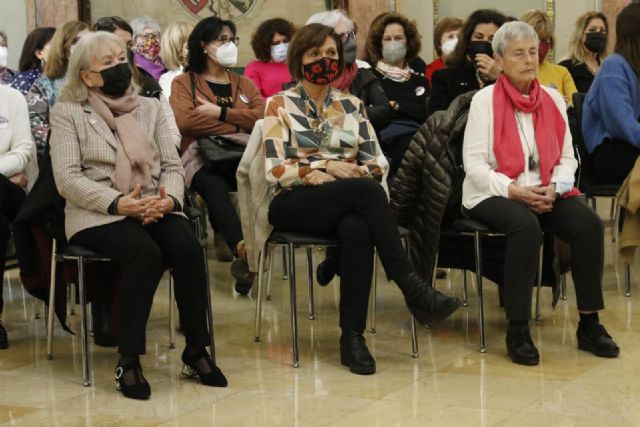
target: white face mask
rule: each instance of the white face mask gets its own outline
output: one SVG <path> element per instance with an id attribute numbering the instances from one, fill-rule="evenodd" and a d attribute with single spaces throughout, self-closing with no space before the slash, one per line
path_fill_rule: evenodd
<path id="1" fill-rule="evenodd" d="M 223 67 L 231 67 L 235 65 L 237 61 L 238 50 L 235 44 L 231 42 L 217 47 L 215 55 L 208 53 L 208 55 Z"/>
<path id="2" fill-rule="evenodd" d="M 444 42 L 441 47 L 442 52 L 443 56 L 448 56 L 453 53 L 458 42 L 458 38 L 453 38 Z"/>
<path id="3" fill-rule="evenodd" d="M 4 68 L 7 67 L 8 61 L 8 48 L 4 46 L 0 46 L 0 67 Z"/>
<path id="4" fill-rule="evenodd" d="M 283 63 L 286 61 L 287 57 L 289 43 L 282 43 L 271 46 L 271 56 L 274 62 L 279 63 Z"/>

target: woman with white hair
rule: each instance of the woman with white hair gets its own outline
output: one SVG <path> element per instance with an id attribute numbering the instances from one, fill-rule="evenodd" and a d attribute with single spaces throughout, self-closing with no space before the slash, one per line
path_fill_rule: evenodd
<path id="1" fill-rule="evenodd" d="M 141 16 L 133 19 L 130 24 L 133 30 L 134 54 L 135 64 L 147 72 L 157 81 L 167 71 L 159 54 L 160 50 L 161 28 L 158 22 L 152 18 L 147 16 Z"/>
<path id="2" fill-rule="evenodd" d="M 227 381 L 206 350 L 209 340 L 206 318 L 206 285 L 203 253 L 190 225 L 181 211 L 184 192 L 184 171 L 170 135 L 163 110 L 158 100 L 139 96 L 131 80 L 132 73 L 127 58 L 125 43 L 114 34 L 100 31 L 89 35 L 78 43 L 70 62 L 66 82 L 51 113 L 51 159 L 57 188 L 66 201 L 65 212 L 65 230 L 70 243 L 86 247 L 109 258 L 121 268 L 122 273 L 118 293 L 118 313 L 120 328 L 118 339 L 120 357 L 114 374 L 119 389 L 127 398 L 148 399 L 151 393 L 150 387 L 142 373 L 139 356 L 145 353 L 145 329 L 163 264 L 170 268 L 175 281 L 176 299 L 186 343 L 182 358 L 187 369 L 182 372 L 189 376 L 199 377 L 201 384 L 226 387 Z"/>
<path id="3" fill-rule="evenodd" d="M 531 315 L 532 291 L 536 275 L 543 228 L 552 232 L 572 247 L 571 267 L 580 320 L 577 331 L 578 348 L 602 357 L 616 357 L 620 350 L 599 321 L 598 312 L 604 308 L 602 285 L 604 250 L 603 225 L 596 213 L 577 197 L 579 193 L 574 187 L 574 175 L 577 167 L 563 98 L 557 91 L 541 86 L 537 79 L 539 41 L 535 30 L 524 22 L 511 22 L 503 25 L 494 35 L 492 46 L 503 72 L 494 85 L 486 86 L 474 96 L 471 104 L 464 138 L 463 159 L 466 175 L 463 185 L 463 210 L 468 215 L 507 235 L 503 295 L 508 325 L 506 343 L 509 356 L 513 362 L 525 365 L 539 364 L 539 354 L 532 340 L 528 325 Z"/>

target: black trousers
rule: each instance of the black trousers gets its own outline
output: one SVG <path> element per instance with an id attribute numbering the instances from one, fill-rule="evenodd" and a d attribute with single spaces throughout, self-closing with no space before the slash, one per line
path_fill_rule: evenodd
<path id="1" fill-rule="evenodd" d="M 340 307 L 340 325 L 343 330 L 351 330 L 362 333 L 365 329 L 373 266 L 373 251 L 375 246 L 387 275 L 391 279 L 401 277 L 411 272 L 411 267 L 403 249 L 396 223 L 382 186 L 374 180 L 365 178 L 343 179 L 317 186 L 302 186 L 281 192 L 272 200 L 269 211 L 269 220 L 278 230 L 304 232 L 338 236 L 341 245 L 340 258 L 340 290 L 341 294 Z"/>
<path id="2" fill-rule="evenodd" d="M 235 187 L 235 168 L 226 167 L 230 165 L 221 165 L 218 170 L 213 171 L 202 168 L 195 174 L 192 180 L 191 188 L 198 192 L 206 202 L 210 221 L 214 231 L 221 233 L 229 247 L 234 251 L 239 243 L 243 238 L 241 223 L 237 213 L 229 195 L 230 188 Z"/>
<path id="3" fill-rule="evenodd" d="M 119 336 L 119 353 L 124 354 L 145 354 L 145 330 L 157 285 L 162 273 L 163 264 L 172 269 L 176 299 L 179 311 L 180 324 L 184 332 L 187 345 L 195 347 L 205 347 L 209 342 L 206 318 L 206 282 L 203 255 L 202 250 L 190 225 L 185 218 L 170 213 L 156 223 L 144 226 L 136 219 L 128 218 L 114 223 L 83 230 L 72 237 L 70 243 L 84 246 L 111 259 L 122 268 L 121 283 L 117 293 L 116 305 L 121 326 Z"/>
<path id="4" fill-rule="evenodd" d="M 602 280 L 604 256 L 604 227 L 598 215 L 580 199 L 575 197 L 556 200 L 552 212 L 541 215 L 537 215 L 520 203 L 503 197 L 492 197 L 481 202 L 472 209 L 466 211 L 470 217 L 476 219 L 501 232 L 506 233 L 507 243 L 504 264 L 504 277 L 503 300 L 507 318 L 511 320 L 528 321 L 531 317 L 532 291 L 537 273 L 539 256 L 543 237 L 542 230 L 548 230 L 571 246 L 571 269 L 576 291 L 578 311 L 595 311 L 603 309 Z"/>
<path id="5" fill-rule="evenodd" d="M 26 193 L 22 188 L 12 182 L 4 175 L 0 174 L 0 264 L 0 314 L 2 314 L 4 305 L 3 294 L 4 273 L 5 265 L 5 259 L 8 243 L 10 236 L 10 226 L 17 214 L 22 204 L 26 198 Z"/>
<path id="6" fill-rule="evenodd" d="M 640 154 L 640 150 L 625 141 L 609 139 L 605 139 L 594 151 L 591 156 L 596 179 L 602 184 L 622 184 L 631 171 L 637 158 Z"/>

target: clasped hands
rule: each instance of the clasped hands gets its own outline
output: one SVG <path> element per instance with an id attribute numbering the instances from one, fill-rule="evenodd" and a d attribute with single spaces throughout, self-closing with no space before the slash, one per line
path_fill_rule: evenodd
<path id="1" fill-rule="evenodd" d="M 541 214 L 551 212 L 556 198 L 555 184 L 553 183 L 547 186 L 522 186 L 524 187 L 519 186 L 514 183 L 511 183 L 508 188 L 508 197 L 527 206 L 532 211 L 537 214 Z"/>
<path id="2" fill-rule="evenodd" d="M 304 180 L 307 185 L 317 186 L 329 182 L 335 181 L 336 179 L 357 178 L 363 176 L 363 170 L 355 163 L 351 163 L 343 161 L 328 160 L 325 167 L 326 172 L 319 170 L 314 170 L 305 175 Z"/>
<path id="3" fill-rule="evenodd" d="M 116 214 L 139 219 L 145 225 L 157 222 L 165 214 L 173 211 L 175 207 L 175 202 L 173 198 L 167 195 L 165 187 L 160 185 L 158 194 L 140 198 L 142 189 L 139 183 L 132 192 L 118 199 L 116 207 Z"/>

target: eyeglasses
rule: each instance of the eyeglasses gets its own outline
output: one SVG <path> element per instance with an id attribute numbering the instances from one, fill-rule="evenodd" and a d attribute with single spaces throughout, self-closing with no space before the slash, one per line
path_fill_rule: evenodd
<path id="1" fill-rule="evenodd" d="M 226 36 L 221 36 L 216 39 L 212 41 L 217 42 L 222 42 L 223 45 L 226 45 L 230 43 L 234 43 L 237 46 L 239 43 L 239 37 L 232 37 L 230 38 Z"/>
<path id="2" fill-rule="evenodd" d="M 146 40 L 148 40 L 154 38 L 158 38 L 160 37 L 160 33 L 156 32 L 151 32 L 153 33 L 147 33 L 138 35 L 138 37 L 140 37 Z"/>
<path id="3" fill-rule="evenodd" d="M 356 31 L 349 31 L 351 32 L 344 33 L 340 35 L 342 42 L 345 43 L 349 41 L 351 39 L 355 39 L 356 35 Z"/>

